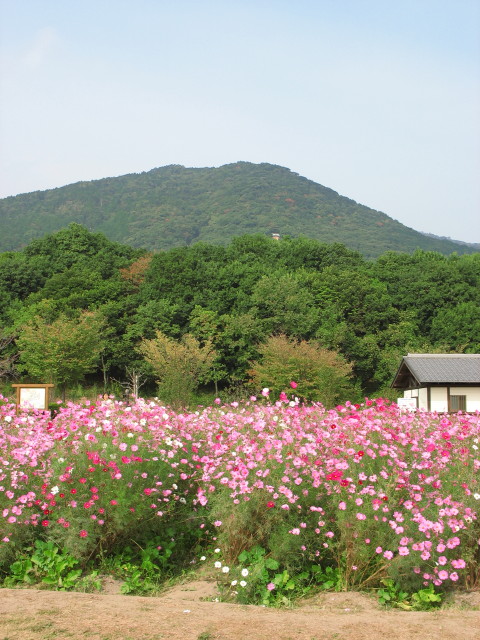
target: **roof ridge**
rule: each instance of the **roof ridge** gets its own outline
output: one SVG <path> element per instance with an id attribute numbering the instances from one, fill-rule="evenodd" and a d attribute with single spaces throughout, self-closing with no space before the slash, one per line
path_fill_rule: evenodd
<path id="1" fill-rule="evenodd" d="M 480 354 L 450 354 L 452 353 L 446 354 L 440 353 L 436 354 L 426 353 L 408 353 L 406 357 L 420 357 L 427 358 L 450 357 L 458 357 L 462 358 L 475 357 L 480 357 Z"/>

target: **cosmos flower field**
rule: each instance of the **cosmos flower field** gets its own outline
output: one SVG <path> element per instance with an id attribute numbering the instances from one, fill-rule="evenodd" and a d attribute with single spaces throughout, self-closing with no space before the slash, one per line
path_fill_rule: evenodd
<path id="1" fill-rule="evenodd" d="M 340 571 L 345 588 L 376 587 L 386 576 L 416 587 L 432 584 L 437 588 L 478 586 L 480 531 L 478 516 L 480 508 L 480 413 L 445 415 L 404 411 L 382 399 L 366 400 L 362 405 L 347 404 L 328 411 L 320 405 L 304 405 L 283 393 L 278 401 L 263 398 L 225 405 L 219 404 L 190 413 L 176 413 L 155 401 L 139 400 L 130 405 L 112 400 L 67 405 L 52 419 L 48 413 L 19 411 L 5 398 L 0 398 L 0 569 L 5 574 L 13 560 L 36 540 L 51 540 L 86 565 L 119 552 L 126 543 L 144 546 L 148 540 L 184 536 L 183 561 L 193 562 L 201 554 L 221 549 L 224 562 L 235 563 L 240 555 L 257 546 L 292 574 L 313 563 Z"/>

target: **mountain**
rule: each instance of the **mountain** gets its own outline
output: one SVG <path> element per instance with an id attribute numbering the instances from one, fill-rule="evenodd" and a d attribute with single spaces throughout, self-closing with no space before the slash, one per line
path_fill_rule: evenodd
<path id="1" fill-rule="evenodd" d="M 460 240 L 451 239 L 450 237 L 443 236 L 439 236 L 431 233 L 428 233 L 424 232 L 422 233 L 428 237 L 441 240 L 448 240 L 457 244 L 461 245 L 465 245 L 470 248 L 474 248 L 475 252 L 480 252 L 480 243 L 470 243 Z"/>
<path id="2" fill-rule="evenodd" d="M 339 242 L 370 257 L 375 257 L 389 250 L 411 253 L 418 248 L 444 254 L 477 252 L 478 248 L 450 240 L 428 236 L 405 226 L 381 212 L 371 209 L 282 167 L 266 163 L 258 164 L 240 162 L 215 168 L 188 168 L 178 165 L 166 166 L 142 173 L 73 184 L 55 189 L 13 196 L 0 200 L 0 252 L 18 250 L 34 239 L 63 228 L 72 222 L 80 223 L 92 231 L 102 232 L 111 240 L 150 250 L 162 250 L 202 241 L 217 244 L 227 244 L 232 237 L 254 233 L 305 236 L 324 242 Z"/>

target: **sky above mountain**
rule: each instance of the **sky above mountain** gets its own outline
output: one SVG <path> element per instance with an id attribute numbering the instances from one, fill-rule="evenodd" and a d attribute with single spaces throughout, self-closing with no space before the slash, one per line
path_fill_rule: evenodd
<path id="1" fill-rule="evenodd" d="M 363 204 L 382 211 L 413 229 L 480 243 L 480 5 L 479 0 L 406 0 L 401 3 L 369 0 L 85 0 L 80 3 L 56 0 L 0 0 L 0 197 L 175 164 L 195 167 L 218 166 L 239 160 L 280 164 Z"/>

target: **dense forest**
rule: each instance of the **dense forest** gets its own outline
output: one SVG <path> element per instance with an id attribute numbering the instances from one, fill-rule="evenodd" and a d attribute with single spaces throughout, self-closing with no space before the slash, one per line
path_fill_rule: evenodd
<path id="1" fill-rule="evenodd" d="M 277 241 L 261 235 L 247 235 L 235 238 L 226 246 L 204 243 L 153 253 L 112 242 L 100 233 L 92 233 L 79 224 L 72 224 L 67 228 L 33 241 L 21 251 L 0 253 L 0 374 L 28 381 L 45 380 L 46 346 L 51 336 L 57 342 L 70 337 L 69 349 L 58 360 L 76 358 L 82 329 L 94 342 L 84 344 L 83 355 L 91 361 L 77 364 L 78 380 L 86 373 L 100 383 L 124 379 L 128 370 L 141 371 L 153 391 L 158 377 L 145 358 L 149 342 L 160 336 L 178 346 L 188 336 L 200 347 L 209 344 L 208 369 L 201 378 L 205 386 L 225 394 L 248 390 L 255 366 L 268 356 L 264 346 L 272 336 L 284 340 L 283 346 L 277 342 L 276 349 L 312 345 L 336 356 L 332 366 L 348 365 L 348 384 L 343 393 L 353 397 L 390 393 L 389 386 L 402 356 L 408 352 L 480 352 L 480 254 L 443 256 L 439 253 L 418 250 L 411 255 L 388 251 L 373 261 L 339 243 L 329 244 L 306 238 L 283 238 Z M 34 355 L 31 340 L 42 330 L 40 351 Z M 61 372 L 49 370 L 48 377 L 61 379 Z M 258 364 L 256 381 L 262 380 Z"/>
<path id="2" fill-rule="evenodd" d="M 312 238 L 322 242 L 339 242 L 373 259 L 390 250 L 411 253 L 416 250 L 436 251 L 445 255 L 479 252 L 480 247 L 420 233 L 401 224 L 384 213 L 371 209 L 282 167 L 266 163 L 258 164 L 240 162 L 216 168 L 187 168 L 177 165 L 162 167 L 143 173 L 74 184 L 54 189 L 0 199 L 0 221 L 2 228 L 0 251 L 19 250 L 46 233 L 58 231 L 73 222 L 83 225 L 91 231 L 103 233 L 111 240 L 151 251 L 166 250 L 199 242 L 226 245 L 235 237 L 245 234 L 257 234 Z"/>

